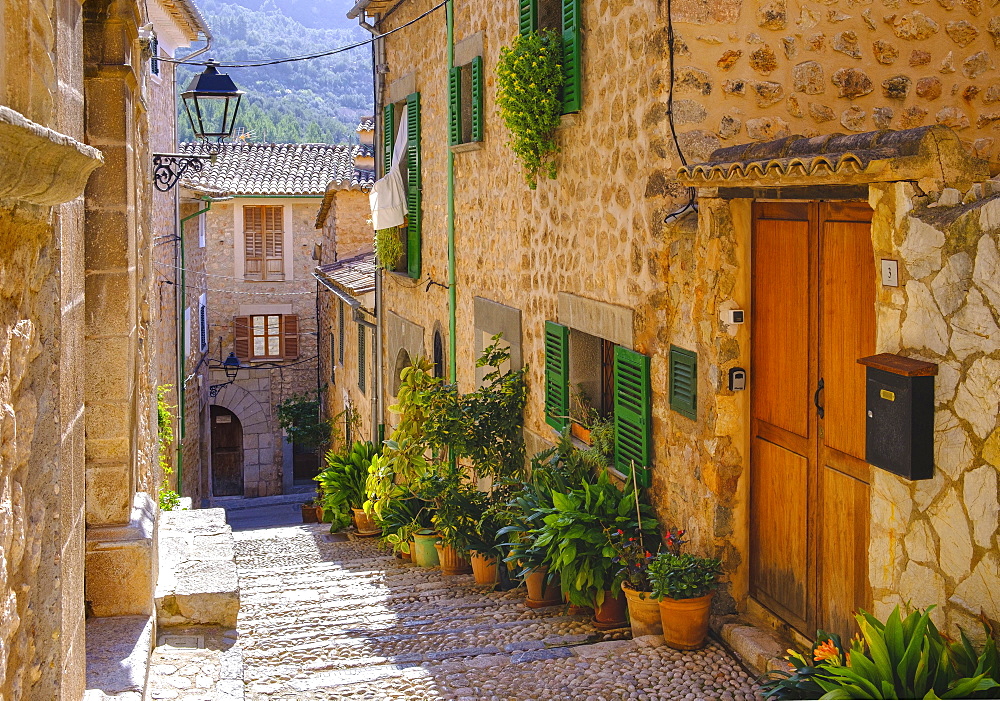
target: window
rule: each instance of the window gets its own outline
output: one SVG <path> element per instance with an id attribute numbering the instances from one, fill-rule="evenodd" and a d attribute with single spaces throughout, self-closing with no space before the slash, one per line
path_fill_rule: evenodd
<path id="1" fill-rule="evenodd" d="M 209 330 L 207 314 L 207 293 L 202 293 L 199 298 L 199 343 L 200 351 L 204 353 L 208 350 L 209 342 Z"/>
<path id="2" fill-rule="evenodd" d="M 421 132 L 420 109 L 420 92 L 409 94 L 404 102 L 385 105 L 383 115 L 383 166 L 386 171 L 391 163 L 396 130 L 400 122 L 404 109 L 407 116 L 407 147 L 405 160 L 406 172 L 404 177 L 407 193 L 407 215 L 404 244 L 405 256 L 400 269 L 396 272 L 404 272 L 411 278 L 418 279 L 421 275 L 421 242 L 422 226 Z"/>
<path id="3" fill-rule="evenodd" d="M 450 72 L 449 87 L 450 114 L 449 137 L 451 145 L 483 141 L 483 62 L 481 57 L 476 57 L 469 64 L 453 67 Z"/>
<path id="4" fill-rule="evenodd" d="M 445 359 L 443 338 L 440 331 L 435 331 L 433 339 L 433 366 L 434 378 L 445 378 Z"/>
<path id="5" fill-rule="evenodd" d="M 671 408 L 681 414 L 691 419 L 697 419 L 697 356 L 695 352 L 683 349 L 675 346 L 671 346 L 669 360 L 669 403 Z"/>
<path id="6" fill-rule="evenodd" d="M 239 359 L 260 360 L 295 360 L 299 354 L 298 315 L 269 315 L 237 316 L 234 320 L 234 351 Z"/>
<path id="7" fill-rule="evenodd" d="M 364 326 L 360 324 L 357 325 L 358 343 L 358 386 L 362 393 L 366 393 L 366 335 Z"/>
<path id="8" fill-rule="evenodd" d="M 152 75 L 159 76 L 160 74 L 160 67 L 158 41 L 155 35 L 151 40 L 149 45 L 151 53 L 150 62 L 150 71 Z"/>
<path id="9" fill-rule="evenodd" d="M 284 251 L 283 206 L 243 206 L 243 213 L 245 257 L 244 277 L 248 280 L 260 280 L 281 281 L 285 280 L 284 259 Z"/>
<path id="10" fill-rule="evenodd" d="M 191 334 L 192 314 L 191 307 L 186 307 L 184 313 L 184 356 L 187 357 L 193 350 L 191 342 L 192 332 Z"/>
<path id="11" fill-rule="evenodd" d="M 335 382 L 336 356 L 336 349 L 335 336 L 331 333 L 329 337 L 330 343 L 330 376 L 331 382 Z"/>
<path id="12" fill-rule="evenodd" d="M 198 218 L 198 246 L 203 249 L 206 245 L 206 214 L 202 213 Z"/>
<path id="13" fill-rule="evenodd" d="M 591 406 L 602 416 L 613 415 L 615 447 L 614 457 L 616 469 L 628 475 L 634 463 L 641 485 L 649 486 L 648 469 L 652 464 L 650 358 L 628 348 L 547 320 L 545 327 L 545 410 L 547 423 L 560 432 L 566 429 L 571 407 L 571 387 L 575 388 L 577 395 L 585 394 Z"/>
<path id="14" fill-rule="evenodd" d="M 519 30 L 522 35 L 542 29 L 552 29 L 561 34 L 563 41 L 563 59 L 564 69 L 563 92 L 563 113 L 579 112 L 582 105 L 582 67 L 581 0 L 519 0 Z"/>
<path id="15" fill-rule="evenodd" d="M 345 326 L 346 322 L 345 315 L 345 304 L 341 299 L 339 302 L 339 330 L 339 342 L 338 346 L 339 350 L 339 364 L 343 367 L 345 356 Z"/>

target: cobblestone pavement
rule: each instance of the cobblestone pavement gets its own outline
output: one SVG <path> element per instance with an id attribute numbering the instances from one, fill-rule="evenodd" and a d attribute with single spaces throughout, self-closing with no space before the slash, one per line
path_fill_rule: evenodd
<path id="1" fill-rule="evenodd" d="M 321 524 L 250 530 L 235 533 L 242 599 L 239 627 L 246 700 L 314 701 L 339 699 L 498 700 L 579 699 L 583 701 L 635 699 L 757 699 L 751 678 L 715 643 L 696 653 L 673 651 L 651 638 L 627 639 L 628 631 L 597 632 L 584 616 L 567 616 L 561 607 L 533 610 L 523 606 L 523 591 L 495 592 L 474 585 L 471 576 L 443 577 L 438 570 L 415 567 L 377 550 L 371 541 L 327 542 L 326 527 Z M 155 696 L 151 698 L 202 698 Z"/>

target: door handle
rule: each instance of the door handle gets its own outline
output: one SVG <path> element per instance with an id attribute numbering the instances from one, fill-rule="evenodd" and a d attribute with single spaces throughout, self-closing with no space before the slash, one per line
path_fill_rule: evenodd
<path id="1" fill-rule="evenodd" d="M 824 379 L 820 377 L 813 399 L 814 404 L 817 410 L 817 413 L 820 418 L 824 418 L 824 407 L 820 403 L 820 396 L 824 388 Z"/>

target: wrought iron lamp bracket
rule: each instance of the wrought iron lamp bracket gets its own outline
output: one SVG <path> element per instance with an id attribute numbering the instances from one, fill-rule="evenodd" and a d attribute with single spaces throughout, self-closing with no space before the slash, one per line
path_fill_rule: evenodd
<path id="1" fill-rule="evenodd" d="M 209 390 L 209 396 L 212 398 L 216 398 L 221 389 L 231 384 L 233 384 L 234 380 L 229 381 L 224 383 L 214 385 L 210 385 Z"/>
<path id="2" fill-rule="evenodd" d="M 212 159 L 212 155 L 167 153 L 154 153 L 152 162 L 154 183 L 156 189 L 162 192 L 167 192 L 175 186 L 179 179 L 189 172 L 198 173 L 203 169 L 204 161 Z"/>

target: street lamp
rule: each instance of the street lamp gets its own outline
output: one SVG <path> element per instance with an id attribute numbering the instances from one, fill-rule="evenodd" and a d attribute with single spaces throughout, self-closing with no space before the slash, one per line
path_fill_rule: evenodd
<path id="1" fill-rule="evenodd" d="M 236 380 L 238 373 L 242 366 L 240 361 L 233 351 L 230 354 L 222 364 L 225 374 L 228 379 L 227 382 L 210 386 L 209 391 L 210 397 L 216 397 L 222 388 L 232 383 Z"/>
<path id="2" fill-rule="evenodd" d="M 186 114 L 196 138 L 206 142 L 210 139 L 215 139 L 217 143 L 208 145 L 208 155 L 167 153 L 153 155 L 153 171 L 155 188 L 163 193 L 170 190 L 186 172 L 201 172 L 204 159 L 213 159 L 219 152 L 222 141 L 232 135 L 243 92 L 239 90 L 228 74 L 219 73 L 217 61 L 209 60 L 203 72 L 195 76 L 182 94 Z"/>

